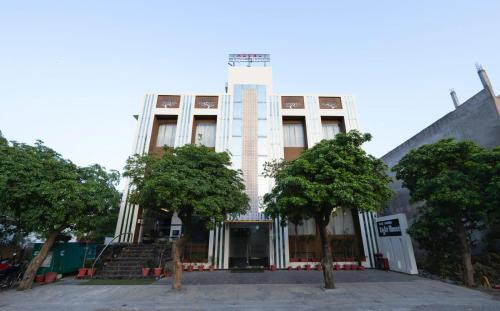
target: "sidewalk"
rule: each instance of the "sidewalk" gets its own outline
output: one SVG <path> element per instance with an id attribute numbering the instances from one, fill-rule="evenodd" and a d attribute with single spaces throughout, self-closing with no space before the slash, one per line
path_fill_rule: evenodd
<path id="1" fill-rule="evenodd" d="M 107 286 L 103 285 L 90 286 L 86 285 L 65 285 L 63 281 L 56 285 L 39 286 L 30 291 L 23 292 L 11 291 L 0 293 L 0 311 L 38 310 L 42 311 L 55 310 L 87 311 L 166 310 L 351 310 L 500 310 L 500 301 L 485 293 L 441 282 L 389 272 L 384 274 L 384 280 L 372 280 L 379 275 L 374 271 L 358 272 L 354 271 L 336 274 L 337 280 L 337 290 L 322 291 L 320 283 L 300 284 L 238 284 L 186 285 L 181 292 L 172 292 L 166 281 L 156 282 L 152 285 Z M 186 283 L 205 275 L 201 272 L 197 275 L 193 271 L 192 275 L 185 274 Z M 282 271 L 283 275 L 271 276 L 261 273 L 261 278 L 280 278 L 288 272 Z M 355 282 L 354 279 L 359 278 L 362 273 L 366 273 L 364 282 Z M 312 273 L 310 277 L 321 276 L 319 272 L 308 271 L 303 273 Z M 223 273 L 213 273 L 213 280 L 217 276 L 226 277 Z M 304 274 L 300 271 L 296 280 L 304 279 Z"/>

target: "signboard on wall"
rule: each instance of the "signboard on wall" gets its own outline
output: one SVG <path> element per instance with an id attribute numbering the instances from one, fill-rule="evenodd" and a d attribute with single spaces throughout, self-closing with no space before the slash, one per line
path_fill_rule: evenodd
<path id="1" fill-rule="evenodd" d="M 408 225 L 405 214 L 395 214 L 376 218 L 375 222 L 377 229 L 377 236 L 379 252 L 383 254 L 383 256 L 389 260 L 389 266 L 390 270 L 411 274 L 418 274 L 411 238 L 407 232 Z"/>
<path id="2" fill-rule="evenodd" d="M 382 221 L 378 221 L 377 224 L 378 233 L 379 237 L 394 236 L 401 236 L 402 234 L 401 228 L 398 218 L 393 218 L 395 219 L 391 219 Z"/>

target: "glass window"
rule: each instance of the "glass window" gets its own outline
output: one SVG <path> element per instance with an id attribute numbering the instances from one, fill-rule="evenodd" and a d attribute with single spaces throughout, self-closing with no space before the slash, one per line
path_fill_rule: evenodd
<path id="1" fill-rule="evenodd" d="M 305 138 L 304 127 L 302 123 L 284 123 L 283 125 L 284 139 L 284 147 L 305 147 Z"/>
<path id="2" fill-rule="evenodd" d="M 195 139 L 195 144 L 198 145 L 203 145 L 207 147 L 213 148 L 215 147 L 216 137 L 216 122 L 198 121 L 196 126 Z"/>
<path id="3" fill-rule="evenodd" d="M 157 147 L 164 147 L 162 146 L 174 147 L 175 140 L 176 124 L 174 123 L 166 123 L 168 124 L 163 124 L 159 125 L 158 134 L 156 144 Z"/>
<path id="4" fill-rule="evenodd" d="M 340 127 L 338 123 L 336 122 L 323 122 L 322 126 L 323 134 L 323 138 L 326 139 L 332 139 L 334 138 L 336 134 L 340 132 Z"/>

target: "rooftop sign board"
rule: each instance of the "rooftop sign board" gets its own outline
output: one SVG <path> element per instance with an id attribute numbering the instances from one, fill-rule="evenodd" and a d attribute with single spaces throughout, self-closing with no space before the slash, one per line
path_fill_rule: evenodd
<path id="1" fill-rule="evenodd" d="M 246 63 L 249 65 L 252 63 L 262 63 L 266 64 L 266 63 L 270 62 L 270 54 L 229 54 L 229 64 L 233 66 L 237 63 Z"/>

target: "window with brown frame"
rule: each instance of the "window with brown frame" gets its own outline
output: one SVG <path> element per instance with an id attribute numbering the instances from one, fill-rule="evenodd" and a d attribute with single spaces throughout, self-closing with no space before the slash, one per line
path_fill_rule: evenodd
<path id="1" fill-rule="evenodd" d="M 174 147 L 176 131 L 177 127 L 177 116 L 170 115 L 168 116 L 156 116 L 153 122 L 153 127 L 152 131 L 150 144 L 149 148 L 149 152 L 153 154 L 157 154 L 162 155 L 164 147 Z"/>
<path id="2" fill-rule="evenodd" d="M 281 99 L 281 107 L 284 109 L 304 109 L 304 97 L 302 96 L 282 96 Z"/>
<path id="3" fill-rule="evenodd" d="M 218 96 L 196 96 L 195 101 L 195 108 L 210 109 L 216 109 L 218 106 Z"/>
<path id="4" fill-rule="evenodd" d="M 283 136 L 284 156 L 285 160 L 290 161 L 296 159 L 300 155 L 303 150 L 307 149 L 306 129 L 305 125 L 305 121 L 304 117 L 283 117 Z"/>
<path id="5" fill-rule="evenodd" d="M 319 103 L 320 109 L 342 109 L 342 102 L 340 97 L 319 97 Z"/>
<path id="6" fill-rule="evenodd" d="M 340 132 L 344 132 L 345 134 L 345 129 L 344 118 L 342 117 L 321 117 L 322 127 L 323 139 L 332 139 Z"/>
<path id="7" fill-rule="evenodd" d="M 176 95 L 158 95 L 158 97 L 156 107 L 159 108 L 179 108 L 180 104 L 180 96 Z"/>
<path id="8" fill-rule="evenodd" d="M 191 144 L 202 145 L 210 148 L 215 149 L 216 139 L 216 129 L 217 121 L 216 116 L 195 116 L 193 122 L 193 126 Z"/>

